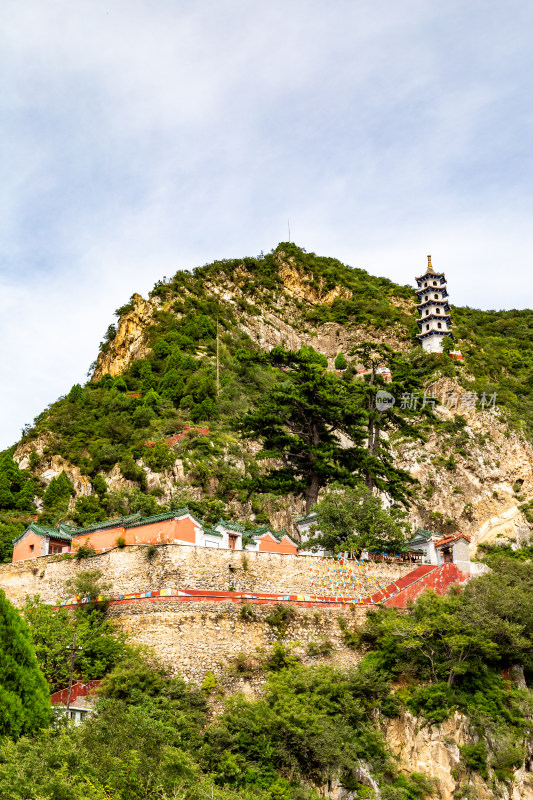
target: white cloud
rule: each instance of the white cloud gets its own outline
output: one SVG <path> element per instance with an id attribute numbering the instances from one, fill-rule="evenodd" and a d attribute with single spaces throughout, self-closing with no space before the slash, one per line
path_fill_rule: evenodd
<path id="1" fill-rule="evenodd" d="M 331 255 L 406 284 L 423 266 L 427 251 L 448 275 L 453 300 L 478 307 L 519 307 L 528 303 L 520 279 L 530 267 L 532 239 L 529 220 L 531 107 L 529 34 L 533 7 L 518 0 L 506 5 L 472 0 L 436 5 L 423 0 L 334 0 L 326 6 L 321 0 L 272 1 L 261 6 L 240 0 L 169 0 L 150 5 L 134 0 L 25 1 L 6 0 L 1 13 L 0 62 L 5 85 L 1 107 L 8 124 L 0 136 L 3 158 L 0 186 L 0 354 L 3 376 L 0 446 L 14 442 L 21 426 L 83 376 L 115 309 L 135 291 L 147 292 L 157 278 L 213 259 L 258 253 L 286 239 L 289 216 L 293 238 L 306 249 Z"/>

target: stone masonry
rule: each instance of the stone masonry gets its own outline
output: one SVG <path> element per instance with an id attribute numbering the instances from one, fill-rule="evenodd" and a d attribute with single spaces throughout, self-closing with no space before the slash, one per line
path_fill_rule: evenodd
<path id="1" fill-rule="evenodd" d="M 48 556 L 0 566 L 0 587 L 17 607 L 23 607 L 27 595 L 39 595 L 42 600 L 51 603 L 68 597 L 65 581 L 82 571 L 98 569 L 111 585 L 110 595 L 128 594 L 164 588 L 223 590 L 311 595 L 319 593 L 311 583 L 311 567 L 316 564 L 316 558 L 272 553 L 241 552 L 168 544 L 155 547 L 137 546 L 120 548 L 79 560 L 62 556 Z M 163 662 L 188 680 L 201 682 L 207 672 L 214 672 L 222 686 L 255 694 L 265 678 L 254 667 L 270 650 L 280 632 L 266 620 L 275 608 L 276 603 L 193 601 L 181 602 L 169 598 L 153 601 L 147 599 L 113 603 L 107 613 L 128 636 L 130 642 L 150 646 Z M 361 655 L 346 647 L 339 619 L 344 618 L 349 628 L 356 627 L 365 617 L 366 611 L 362 606 L 331 606 L 314 607 L 295 606 L 283 640 L 305 664 L 325 660 L 343 667 L 355 666 Z M 381 572 L 383 584 L 398 579 L 413 569 L 411 564 L 381 564 L 375 568 Z M 320 657 L 309 653 L 309 642 L 320 644 L 328 641 L 333 649 L 329 655 Z M 238 655 L 243 653 L 252 665 L 244 677 L 235 666 Z M 375 588 L 361 575 L 361 592 Z"/>
<path id="2" fill-rule="evenodd" d="M 280 594 L 320 594 L 319 589 L 311 584 L 311 570 L 317 559 L 311 556 L 294 556 L 285 554 L 237 551 L 190 546 L 167 544 L 151 548 L 147 546 L 129 546 L 122 549 L 118 548 L 79 560 L 55 555 L 31 559 L 11 564 L 0 565 L 0 587 L 13 604 L 21 608 L 27 595 L 39 595 L 44 602 L 54 602 L 68 597 L 69 593 L 65 588 L 65 581 L 83 570 L 99 570 L 111 585 L 110 594 L 121 594 L 142 592 L 169 587 L 187 589 L 227 590 L 255 592 L 274 592 Z M 377 564 L 384 585 L 403 576 L 414 568 L 411 563 Z M 368 593 L 376 590 L 362 575 L 360 591 Z"/>

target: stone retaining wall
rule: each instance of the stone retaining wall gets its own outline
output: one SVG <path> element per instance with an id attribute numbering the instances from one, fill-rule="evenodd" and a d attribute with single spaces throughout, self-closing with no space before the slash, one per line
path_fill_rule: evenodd
<path id="1" fill-rule="evenodd" d="M 99 569 L 111 585 L 110 594 L 142 592 L 169 587 L 173 588 L 270 592 L 285 594 L 330 594 L 311 582 L 312 568 L 317 562 L 316 557 L 222 550 L 201 547 L 166 544 L 151 548 L 144 546 L 129 546 L 79 560 L 53 555 L 0 566 L 0 588 L 4 590 L 9 600 L 19 607 L 23 605 L 26 595 L 39 595 L 43 601 L 52 602 L 68 597 L 70 593 L 65 587 L 65 582 L 81 571 Z M 382 583 L 386 584 L 403 576 L 414 568 L 409 564 L 382 564 L 370 568 L 370 573 L 380 571 Z M 361 571 L 359 592 L 369 594 L 376 590 L 370 576 Z"/>
<path id="2" fill-rule="evenodd" d="M 257 666 L 271 650 L 278 634 L 278 630 L 266 621 L 277 606 L 224 602 L 191 602 L 185 603 L 166 600 L 157 602 L 137 601 L 133 603 L 111 605 L 109 615 L 128 636 L 130 641 L 151 647 L 162 661 L 189 681 L 201 682 L 208 671 L 215 673 L 221 685 L 250 691 L 259 687 L 265 680 L 264 673 L 251 671 L 245 677 L 235 669 L 235 659 L 242 652 Z M 364 621 L 368 609 L 351 605 L 344 607 L 322 607 L 318 609 L 290 606 L 292 617 L 282 642 L 307 665 L 324 661 L 346 668 L 357 664 L 362 654 L 345 646 L 343 632 L 338 621 L 342 616 L 350 628 L 356 627 Z M 329 641 L 333 648 L 330 655 L 317 657 L 309 655 L 308 648 L 310 642 L 319 643 Z"/>
<path id="3" fill-rule="evenodd" d="M 15 605 L 21 607 L 27 595 L 39 595 L 45 602 L 55 602 L 70 595 L 64 583 L 81 571 L 98 569 L 111 584 L 110 594 L 126 594 L 164 588 L 227 590 L 284 594 L 320 594 L 319 586 L 311 584 L 312 570 L 318 564 L 314 557 L 266 553 L 241 552 L 168 544 L 152 548 L 137 546 L 116 549 L 80 560 L 55 555 L 0 566 L 0 586 Z M 264 672 L 255 669 L 244 676 L 235 669 L 235 660 L 239 653 L 245 653 L 256 666 L 271 649 L 279 632 L 266 621 L 276 604 L 197 601 L 178 602 L 169 598 L 152 602 L 148 599 L 110 605 L 109 614 L 132 642 L 150 646 L 163 662 L 190 681 L 201 682 L 208 671 L 214 672 L 222 685 L 230 689 L 255 693 L 265 681 Z M 313 608 L 291 605 L 293 616 L 282 641 L 306 664 L 323 660 L 345 667 L 356 664 L 361 655 L 345 647 L 339 618 L 343 616 L 351 627 L 364 620 L 366 609 L 354 605 Z M 384 585 L 398 579 L 413 569 L 409 564 L 384 564 L 370 570 L 373 574 L 379 570 Z M 325 641 L 332 643 L 331 655 L 320 657 L 309 655 L 308 643 Z M 369 575 L 361 571 L 359 591 L 370 593 L 376 589 Z"/>

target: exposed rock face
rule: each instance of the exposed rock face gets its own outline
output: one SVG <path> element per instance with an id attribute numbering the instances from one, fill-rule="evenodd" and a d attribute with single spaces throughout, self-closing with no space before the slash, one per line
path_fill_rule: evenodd
<path id="1" fill-rule="evenodd" d="M 458 712 L 438 726 L 424 726 L 422 721 L 414 717 L 407 710 L 399 717 L 384 722 L 384 732 L 388 743 L 394 753 L 401 759 L 400 765 L 407 772 L 416 772 L 435 779 L 441 800 L 454 800 L 458 797 L 471 797 L 477 800 L 491 800 L 496 797 L 506 800 L 533 800 L 533 775 L 525 767 L 515 771 L 513 783 L 486 782 L 477 774 L 466 772 L 461 760 L 459 746 L 474 743 L 467 719 Z"/>
<path id="2" fill-rule="evenodd" d="M 324 304 L 331 305 L 337 298 L 350 299 L 353 295 L 352 291 L 343 286 L 337 286 L 327 292 L 323 286 L 323 281 L 320 281 L 317 286 L 312 283 L 302 270 L 299 270 L 294 264 L 292 258 L 285 262 L 281 259 L 282 253 L 279 259 L 281 266 L 279 273 L 285 290 L 288 295 L 315 304 Z"/>
<path id="3" fill-rule="evenodd" d="M 114 377 L 120 374 L 132 360 L 143 357 L 147 351 L 144 339 L 145 330 L 152 320 L 154 309 L 154 305 L 149 301 L 145 300 L 136 293 L 133 297 L 134 308 L 120 318 L 116 336 L 111 342 L 108 350 L 99 354 L 96 367 L 92 376 L 92 380 L 98 380 L 104 375 L 108 373 Z"/>
<path id="4" fill-rule="evenodd" d="M 498 411 L 481 411 L 467 406 L 465 390 L 446 377 L 433 386 L 432 394 L 441 399 L 446 396 L 457 398 L 457 408 L 437 407 L 434 412 L 442 421 L 453 421 L 457 412 L 466 419 L 465 427 L 450 435 L 433 429 L 426 441 L 395 441 L 394 445 L 400 464 L 420 481 L 421 486 L 415 497 L 411 515 L 412 522 L 424 528 L 439 531 L 460 530 L 472 536 L 472 555 L 478 543 L 493 541 L 498 537 L 522 539 L 529 536 L 531 532 L 519 506 L 533 497 L 533 447 L 507 426 Z"/>
<path id="5" fill-rule="evenodd" d="M 444 377 L 433 388 L 433 393 L 441 398 L 445 392 L 458 395 L 457 409 L 437 408 L 436 414 L 444 421 L 453 421 L 456 412 L 467 418 L 466 428 L 453 435 L 433 430 L 427 442 L 390 439 L 400 464 L 420 481 L 410 516 L 412 524 L 444 533 L 459 529 L 473 537 L 472 554 L 479 542 L 491 542 L 500 537 L 519 540 L 530 537 L 530 528 L 518 506 L 533 498 L 533 448 L 515 432 L 510 431 L 498 413 L 476 411 L 462 406 L 463 388 Z M 407 351 L 411 345 L 408 333 L 401 324 L 384 329 L 346 326 L 331 321 L 316 327 L 303 318 L 302 305 L 332 304 L 337 298 L 351 299 L 353 293 L 343 285 L 327 289 L 322 281 L 309 276 L 291 259 L 278 252 L 280 290 L 259 300 L 247 294 L 247 287 L 255 277 L 243 266 L 226 273 L 222 272 L 205 284 L 206 292 L 231 305 L 242 330 L 266 350 L 280 344 L 292 349 L 310 345 L 328 357 L 330 369 L 339 351 L 347 355 L 361 341 L 383 342 L 400 351 Z M 93 379 L 97 380 L 106 373 L 116 376 L 126 368 L 132 359 L 143 357 L 147 352 L 145 332 L 153 320 L 159 301 L 148 301 L 135 294 L 133 309 L 121 317 L 116 335 L 106 352 L 99 355 Z M 161 501 L 166 503 L 179 489 L 191 490 L 191 478 L 178 460 L 173 470 L 159 474 L 148 471 L 149 488 L 162 490 Z M 79 495 L 90 493 L 91 487 L 75 467 L 59 462 L 37 469 L 47 483 L 61 465 L 73 482 Z M 300 513 L 300 502 L 289 497 L 284 507 L 274 510 L 273 525 L 292 529 L 292 512 Z M 116 468 L 105 478 L 111 489 L 118 489 L 130 485 Z M 261 313 L 246 313 L 239 309 L 239 301 L 259 303 Z M 21 445 L 14 456 L 22 466 L 27 466 L 28 446 Z M 403 298 L 393 298 L 394 304 L 408 312 L 413 308 L 412 302 Z M 236 511 L 250 517 L 250 509 L 246 506 Z M 38 442 L 29 444 L 40 453 Z"/>

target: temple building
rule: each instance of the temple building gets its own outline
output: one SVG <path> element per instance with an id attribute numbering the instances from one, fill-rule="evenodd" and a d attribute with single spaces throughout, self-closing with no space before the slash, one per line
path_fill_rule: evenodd
<path id="1" fill-rule="evenodd" d="M 421 317 L 417 320 L 419 328 L 418 338 L 424 350 L 433 353 L 441 353 L 443 349 L 443 341 L 445 336 L 449 336 L 453 339 L 451 332 L 452 325 L 449 314 L 450 310 L 445 276 L 444 273 L 438 273 L 433 270 L 430 254 L 428 256 L 428 265 L 426 273 L 420 277 L 416 278 L 418 301 L 417 308 Z"/>
<path id="2" fill-rule="evenodd" d="M 242 551 L 243 550 L 297 555 L 299 545 L 285 530 L 275 531 L 266 525 L 247 528 L 237 523 L 221 519 L 212 526 L 208 526 L 185 506 L 181 509 L 143 518 L 140 513 L 96 523 L 80 528 L 61 523 L 55 528 L 38 525 L 33 522 L 14 542 L 12 562 L 16 562 L 43 556 L 74 553 L 81 547 L 100 553 L 119 547 L 160 544 L 171 544 Z"/>

